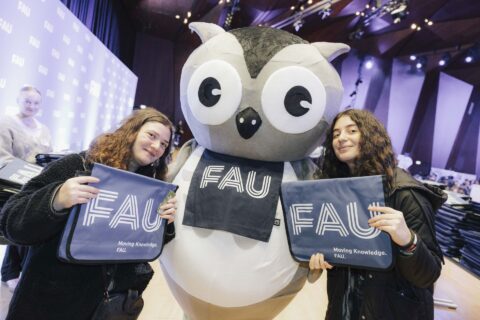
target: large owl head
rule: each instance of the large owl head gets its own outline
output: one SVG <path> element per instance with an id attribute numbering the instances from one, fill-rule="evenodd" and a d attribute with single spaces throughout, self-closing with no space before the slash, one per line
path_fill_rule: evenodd
<path id="1" fill-rule="evenodd" d="M 182 70 L 180 89 L 182 110 L 195 138 L 199 144 L 210 150 L 220 153 L 249 159 L 269 161 L 290 161 L 302 159 L 309 155 L 321 140 L 330 122 L 338 111 L 342 97 L 343 89 L 339 76 L 329 62 L 339 55 L 349 51 L 348 45 L 337 43 L 309 43 L 294 35 L 278 29 L 255 27 L 242 28 L 226 32 L 216 24 L 198 23 L 190 23 L 190 28 L 199 35 L 203 43 L 189 57 Z"/>

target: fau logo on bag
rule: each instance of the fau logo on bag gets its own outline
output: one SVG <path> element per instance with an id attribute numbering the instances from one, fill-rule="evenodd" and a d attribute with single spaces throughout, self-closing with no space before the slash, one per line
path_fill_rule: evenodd
<path id="1" fill-rule="evenodd" d="M 171 184 L 133 173 L 99 164 L 94 164 L 91 175 L 100 179 L 100 183 L 94 184 L 100 191 L 96 198 L 92 199 L 87 203 L 74 207 L 71 211 L 59 246 L 58 257 L 66 262 L 85 263 L 99 263 L 141 261 L 152 261 L 160 255 L 163 244 L 165 221 L 159 217 L 157 210 L 164 200 L 175 191 L 177 187 Z"/>
<path id="2" fill-rule="evenodd" d="M 120 197 L 118 192 L 101 189 L 97 197 L 87 203 L 82 225 L 85 226 L 90 226 L 102 219 L 108 220 L 108 226 L 113 229 L 117 229 L 119 225 L 125 225 L 129 227 L 131 231 L 137 231 L 141 225 L 142 230 L 146 232 L 152 232 L 157 231 L 160 227 L 161 219 L 153 206 L 155 199 L 150 197 L 146 202 L 144 206 L 143 214 L 139 211 L 138 198 L 135 194 L 128 194 L 124 197 L 123 201 L 119 202 Z M 111 202 L 111 207 L 107 204 L 100 204 L 103 202 Z M 121 203 L 117 210 L 114 209 L 117 203 Z"/>
<path id="3" fill-rule="evenodd" d="M 32 178 L 38 175 L 44 169 L 37 165 L 29 163 L 25 161 L 18 158 L 14 158 L 14 159 L 2 167 L 0 169 L 0 178 L 8 183 L 12 183 L 20 186 L 25 184 Z"/>
<path id="4" fill-rule="evenodd" d="M 388 234 L 368 225 L 368 219 L 381 213 L 372 212 L 367 209 L 369 205 L 381 206 L 385 205 L 382 176 L 361 177 L 282 183 L 282 201 L 291 251 L 295 259 L 307 262 L 312 254 L 319 252 L 325 254 L 325 260 L 336 265 L 342 265 L 380 269 L 388 269 L 392 263 L 392 245 Z"/>

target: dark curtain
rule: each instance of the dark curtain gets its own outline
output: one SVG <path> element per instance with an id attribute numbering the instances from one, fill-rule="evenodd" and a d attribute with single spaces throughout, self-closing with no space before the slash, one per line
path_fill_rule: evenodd
<path id="1" fill-rule="evenodd" d="M 125 64 L 131 68 L 133 63 L 133 56 L 135 40 L 135 32 L 131 26 L 132 24 L 129 18 L 125 7 L 122 1 L 114 0 L 61 0 L 62 3 L 81 21 L 86 25 L 99 40 L 103 42 L 105 46 Z"/>
<path id="2" fill-rule="evenodd" d="M 173 66 L 174 64 L 174 45 L 171 41 L 159 38 L 138 32 L 133 66 L 132 71 L 139 76 L 138 80 L 137 89 L 135 100 L 135 105 L 142 104 L 155 107 L 166 115 L 173 121 L 175 120 L 174 85 L 175 87 Z"/>

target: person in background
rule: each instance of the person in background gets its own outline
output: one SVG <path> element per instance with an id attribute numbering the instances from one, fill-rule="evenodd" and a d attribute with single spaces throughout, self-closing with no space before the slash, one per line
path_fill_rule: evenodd
<path id="1" fill-rule="evenodd" d="M 21 159 L 31 163 L 35 163 L 35 156 L 40 153 L 46 153 L 51 152 L 51 138 L 49 129 L 35 118 L 41 107 L 42 97 L 40 92 L 37 88 L 30 86 L 25 86 L 20 89 L 17 99 L 17 103 L 19 107 L 19 111 L 16 115 L 2 117 L 0 121 L 0 167 L 11 161 L 15 158 Z M 28 247 L 22 246 L 8 245 L 6 249 L 1 271 L 1 278 L 2 282 L 6 283 L 10 291 L 14 291 L 18 283 L 19 279 L 28 251 Z"/>
<path id="2" fill-rule="evenodd" d="M 97 307 L 104 300 L 105 286 L 113 278 L 114 287 L 109 289 L 108 293 L 125 293 L 132 290 L 141 295 L 153 275 L 153 271 L 148 263 L 127 263 L 115 265 L 84 265 L 61 262 L 57 257 L 57 251 L 70 208 L 77 204 L 83 204 L 96 197 L 99 191 L 94 185 L 100 180 L 92 176 L 76 176 L 77 171 L 90 171 L 94 162 L 163 180 L 167 171 L 165 160 L 170 146 L 173 126 L 166 116 L 151 107 L 135 111 L 122 125 L 112 133 L 107 133 L 97 137 L 87 151 L 79 154 L 71 154 L 51 163 L 37 176 L 31 179 L 18 194 L 13 195 L 4 205 L 0 225 L 5 237 L 14 243 L 31 246 L 24 271 L 10 303 L 7 320 L 52 319 L 84 320 L 91 319 Z M 172 198 L 165 204 L 161 206 L 161 217 L 169 220 L 165 233 L 165 243 L 175 236 L 173 222 L 176 211 L 176 199 Z"/>
<path id="3" fill-rule="evenodd" d="M 327 262 L 321 252 L 310 256 L 310 270 L 327 270 L 327 291 L 329 302 L 325 319 L 345 320 L 350 319 L 433 319 L 433 285 L 441 273 L 443 257 L 435 237 L 434 220 L 434 212 L 447 199 L 440 190 L 427 188 L 415 180 L 405 171 L 397 167 L 390 139 L 384 127 L 369 111 L 350 109 L 337 114 L 327 135 L 325 146 L 325 156 L 321 177 L 332 178 L 379 175 L 386 175 L 386 207 L 369 207 L 369 210 L 382 213 L 369 220 L 369 225 L 388 233 L 394 246 L 394 266 L 390 270 L 376 271 L 347 267 L 334 266 Z"/>

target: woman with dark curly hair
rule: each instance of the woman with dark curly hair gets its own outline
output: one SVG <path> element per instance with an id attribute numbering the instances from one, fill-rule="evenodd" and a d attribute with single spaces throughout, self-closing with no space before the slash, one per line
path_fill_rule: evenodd
<path id="1" fill-rule="evenodd" d="M 151 107 L 133 112 L 114 133 L 107 133 L 98 137 L 86 152 L 68 155 L 48 165 L 40 174 L 29 181 L 18 194 L 12 196 L 3 208 L 0 226 L 6 238 L 17 244 L 30 246 L 29 255 L 22 276 L 11 301 L 7 319 L 23 320 L 36 319 L 80 319 L 84 320 L 91 319 L 96 308 L 103 299 L 106 283 L 115 284 L 107 290 L 111 293 L 131 293 L 140 295 L 151 279 L 153 272 L 148 263 L 129 263 L 114 265 L 82 265 L 62 262 L 57 257 L 57 251 L 70 208 L 77 204 L 85 203 L 96 197 L 99 191 L 94 184 L 100 181 L 94 176 L 76 176 L 77 171 L 89 171 L 95 162 L 159 179 L 164 179 L 167 169 L 165 161 L 170 145 L 173 126 L 166 116 Z M 161 217 L 168 220 L 165 242 L 174 237 L 173 221 L 176 210 L 174 198 L 167 203 L 161 206 L 162 212 Z"/>
<path id="2" fill-rule="evenodd" d="M 388 233 L 394 245 L 394 267 L 386 271 L 376 271 L 346 267 L 336 267 L 329 264 L 320 252 L 311 256 L 310 270 L 323 270 L 328 269 L 327 290 L 329 302 L 325 319 L 433 319 L 433 285 L 440 275 L 443 257 L 435 237 L 434 222 L 434 212 L 447 199 L 441 191 L 427 188 L 415 180 L 407 173 L 397 167 L 390 139 L 383 125 L 369 112 L 364 110 L 349 109 L 338 114 L 333 121 L 325 142 L 325 154 L 322 171 L 319 177 L 328 178 L 386 175 L 386 207 L 369 207 L 369 210 L 383 213 L 369 220 L 369 225 Z"/>

